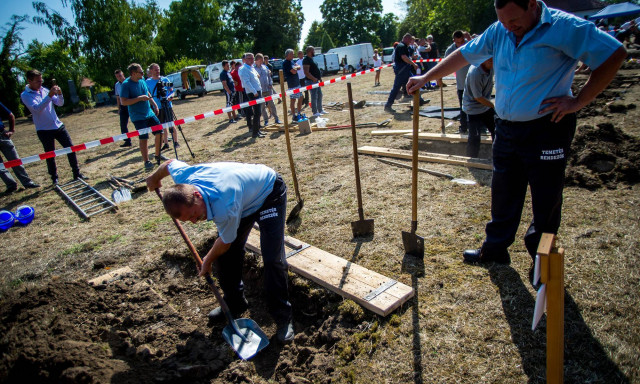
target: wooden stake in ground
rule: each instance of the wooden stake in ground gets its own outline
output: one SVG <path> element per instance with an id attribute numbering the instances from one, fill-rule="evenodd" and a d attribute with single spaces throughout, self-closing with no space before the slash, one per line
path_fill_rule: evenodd
<path id="1" fill-rule="evenodd" d="M 418 168 L 418 142 L 420 93 L 418 91 L 414 93 L 413 106 L 413 134 L 412 159 L 412 202 L 411 200 L 412 213 L 411 232 L 402 231 L 402 237 L 406 255 L 407 254 L 416 257 L 424 258 L 424 238 L 417 235 L 417 190 Z"/>
<path id="2" fill-rule="evenodd" d="M 295 166 L 292 154 L 289 129 L 286 96 L 284 84 L 283 70 L 279 70 L 279 75 L 281 90 L 283 110 L 286 143 L 288 155 L 297 202 L 296 206 L 291 210 L 286 222 L 289 223 L 299 216 L 299 214 L 304 205 L 304 201 L 301 197 L 298 186 L 298 183 Z"/>
<path id="3" fill-rule="evenodd" d="M 352 135 L 353 150 L 357 198 L 359 220 L 351 222 L 353 237 L 363 236 L 364 237 L 373 235 L 374 231 L 374 220 L 372 219 L 365 220 L 364 217 L 362 199 L 360 178 L 358 153 L 357 148 L 356 127 L 352 94 L 351 83 L 347 82 L 347 87 Z"/>

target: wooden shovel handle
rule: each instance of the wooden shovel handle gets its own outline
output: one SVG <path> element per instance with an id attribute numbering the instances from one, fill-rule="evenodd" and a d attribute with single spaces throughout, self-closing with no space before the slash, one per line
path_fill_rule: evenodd
<path id="1" fill-rule="evenodd" d="M 293 180 L 294 188 L 297 200 L 301 200 L 298 185 L 297 177 L 296 172 L 291 146 L 289 129 L 288 116 L 287 104 L 286 99 L 287 99 L 284 85 L 284 80 L 283 71 L 279 69 L 279 77 L 282 97 L 284 125 L 285 131 L 285 136 L 288 155 Z"/>
<path id="2" fill-rule="evenodd" d="M 417 90 L 414 94 L 413 103 L 413 128 L 412 151 L 412 222 L 417 222 L 417 192 L 418 170 L 418 143 L 419 121 L 420 94 Z"/>

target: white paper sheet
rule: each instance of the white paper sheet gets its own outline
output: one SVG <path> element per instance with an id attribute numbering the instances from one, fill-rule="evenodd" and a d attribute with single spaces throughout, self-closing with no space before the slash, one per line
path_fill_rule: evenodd
<path id="1" fill-rule="evenodd" d="M 543 315 L 546 310 L 547 303 L 546 302 L 546 284 L 542 284 L 537 293 L 533 317 L 532 326 L 532 331 L 534 331 Z"/>
<path id="2" fill-rule="evenodd" d="M 532 285 L 534 285 L 534 286 L 539 283 L 540 277 L 540 256 L 541 255 L 537 254 L 536 255 L 534 266 L 534 269 Z"/>

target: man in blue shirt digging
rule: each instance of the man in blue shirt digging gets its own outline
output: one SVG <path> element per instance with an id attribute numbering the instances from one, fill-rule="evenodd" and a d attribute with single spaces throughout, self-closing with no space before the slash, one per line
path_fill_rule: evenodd
<path id="1" fill-rule="evenodd" d="M 482 35 L 462 47 L 424 75 L 410 79 L 407 85 L 409 93 L 418 91 L 428 81 L 440 78 L 469 63 L 477 66 L 491 57 L 494 61 L 496 100 L 495 140 L 493 146 L 493 167 L 491 220 L 486 227 L 486 238 L 480 249 L 464 251 L 465 262 L 485 262 L 510 263 L 508 248 L 515 239 L 528 185 L 531 189 L 533 218 L 524 240 L 529 253 L 534 259 L 542 232 L 557 233 L 560 224 L 563 186 L 566 162 L 576 126 L 576 112 L 591 102 L 612 80 L 626 55 L 626 51 L 618 41 L 596 28 L 595 24 L 558 10 L 548 8 L 541 0 L 494 0 L 498 21 L 490 26 Z M 593 69 L 588 81 L 575 97 L 571 91 L 574 70 L 579 60 Z"/>

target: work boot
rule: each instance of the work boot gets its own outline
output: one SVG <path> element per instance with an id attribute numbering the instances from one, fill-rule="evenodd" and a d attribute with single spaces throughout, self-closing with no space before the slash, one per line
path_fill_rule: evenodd
<path id="1" fill-rule="evenodd" d="M 232 302 L 227 303 L 229 307 L 231 314 L 234 319 L 237 318 L 244 312 L 248 309 L 248 303 L 246 298 L 242 297 L 242 299 L 235 304 Z M 220 321 L 225 319 L 225 314 L 220 306 L 213 309 L 208 315 L 209 321 Z"/>
<path id="2" fill-rule="evenodd" d="M 294 332 L 292 320 L 290 320 L 283 324 L 278 326 L 276 333 L 276 338 L 279 343 L 286 344 L 292 342 L 294 338 L 295 334 Z"/>
<path id="3" fill-rule="evenodd" d="M 32 181 L 29 182 L 23 185 L 24 187 L 28 189 L 39 188 L 40 186 L 40 185 Z"/>
<path id="4" fill-rule="evenodd" d="M 7 187 L 7 188 L 4 193 L 6 195 L 10 194 L 16 191 L 18 187 L 17 184 L 14 184 L 14 185 Z"/>
<path id="5" fill-rule="evenodd" d="M 464 262 L 471 263 L 484 263 L 495 262 L 499 264 L 510 264 L 510 256 L 507 250 L 499 252 L 494 252 L 488 253 L 481 248 L 479 249 L 473 249 L 465 250 L 463 253 Z"/>
<path id="6" fill-rule="evenodd" d="M 394 113 L 396 112 L 391 106 L 385 105 L 384 107 L 384 111 L 390 113 Z"/>
<path id="7" fill-rule="evenodd" d="M 88 180 L 89 178 L 81 173 L 80 171 L 76 171 L 78 172 L 74 172 L 73 176 L 73 180 L 81 179 Z"/>

